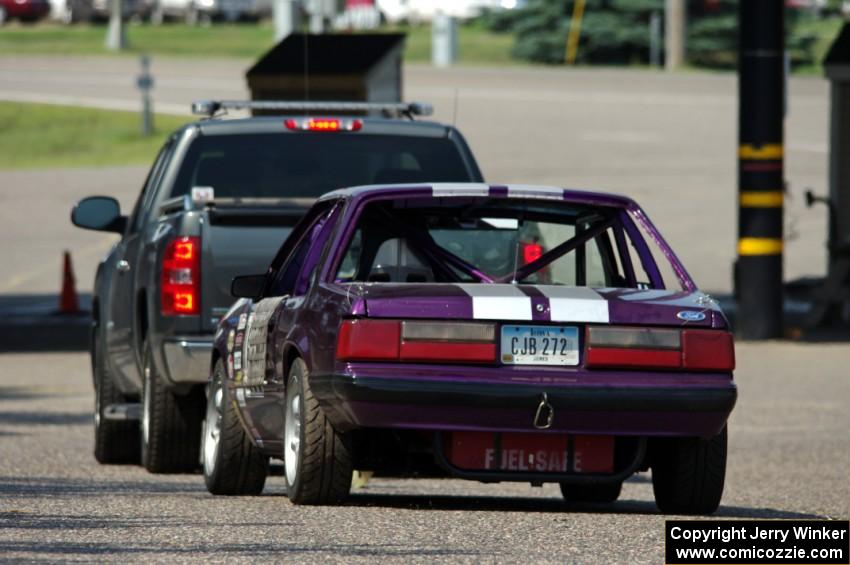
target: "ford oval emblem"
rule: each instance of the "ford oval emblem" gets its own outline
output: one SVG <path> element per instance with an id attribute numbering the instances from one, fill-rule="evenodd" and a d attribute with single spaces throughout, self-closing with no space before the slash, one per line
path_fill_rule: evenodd
<path id="1" fill-rule="evenodd" d="M 706 317 L 705 313 L 698 311 L 681 311 L 677 313 L 677 318 L 687 322 L 694 322 L 703 321 Z"/>

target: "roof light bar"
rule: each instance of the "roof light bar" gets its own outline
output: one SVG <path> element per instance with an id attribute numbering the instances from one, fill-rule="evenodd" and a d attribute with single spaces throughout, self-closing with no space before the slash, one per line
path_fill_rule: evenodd
<path id="1" fill-rule="evenodd" d="M 220 111 L 231 110 L 256 110 L 296 112 L 374 113 L 389 115 L 410 117 L 417 116 L 428 116 L 433 114 L 433 108 L 431 104 L 419 102 L 397 103 L 322 101 L 308 102 L 302 101 L 208 100 L 193 101 L 192 108 L 192 114 L 213 117 Z"/>

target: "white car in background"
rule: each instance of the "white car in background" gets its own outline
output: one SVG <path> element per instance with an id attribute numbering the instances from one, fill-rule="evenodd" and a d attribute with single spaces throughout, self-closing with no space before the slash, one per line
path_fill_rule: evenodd
<path id="1" fill-rule="evenodd" d="M 161 23 L 166 19 L 180 19 L 192 24 L 211 21 L 213 19 L 223 19 L 229 21 L 248 19 L 258 20 L 271 14 L 272 0 L 157 0 L 151 11 L 151 22 L 156 23 Z"/>
<path id="2" fill-rule="evenodd" d="M 376 5 L 387 23 L 395 24 L 406 20 L 411 23 L 430 22 L 437 13 L 441 13 L 460 19 L 471 19 L 478 16 L 486 10 L 515 9 L 525 4 L 525 0 L 376 0 Z"/>

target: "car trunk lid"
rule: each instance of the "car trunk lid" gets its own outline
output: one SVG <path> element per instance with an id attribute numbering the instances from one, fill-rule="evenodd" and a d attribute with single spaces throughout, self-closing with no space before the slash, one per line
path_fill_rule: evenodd
<path id="1" fill-rule="evenodd" d="M 362 283 L 357 292 L 365 301 L 366 316 L 376 318 L 494 320 L 508 322 L 614 324 L 658 326 L 726 327 L 725 320 L 717 304 L 703 293 L 682 291 L 572 287 L 544 285 L 480 284 L 412 284 Z"/>

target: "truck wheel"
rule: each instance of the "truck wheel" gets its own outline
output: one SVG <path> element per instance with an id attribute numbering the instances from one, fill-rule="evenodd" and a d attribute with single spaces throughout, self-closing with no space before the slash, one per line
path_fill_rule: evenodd
<path id="1" fill-rule="evenodd" d="M 153 364 L 151 346 L 147 341 L 144 346 L 143 367 L 143 381 L 141 436 L 141 455 L 142 465 L 151 473 L 177 473 L 194 471 L 199 465 L 201 430 L 201 423 L 203 418 L 204 402 L 202 389 L 197 387 L 185 395 L 176 395 L 167 387 L 163 379 L 157 372 Z"/>
<path id="2" fill-rule="evenodd" d="M 269 457 L 263 454 L 251 441 L 241 424 L 228 389 L 224 384 L 224 365 L 220 359 L 215 366 L 212 380 L 208 386 L 206 415 L 203 425 L 203 469 L 205 482 L 209 492 L 216 495 L 257 495 L 261 493 L 268 473 Z"/>
<path id="3" fill-rule="evenodd" d="M 727 430 L 725 426 L 719 434 L 707 440 L 699 438 L 680 438 L 656 440 L 653 450 L 652 461 L 652 478 L 654 495 L 657 506 L 663 513 L 674 514 L 712 514 L 718 507 L 723 493 L 726 466 L 727 446 Z"/>
<path id="4" fill-rule="evenodd" d="M 96 328 L 92 335 L 92 364 L 95 395 L 94 424 L 95 438 L 94 456 L 99 463 L 106 464 L 137 464 L 139 460 L 139 421 L 121 421 L 107 420 L 103 415 L 104 409 L 111 404 L 127 402 L 125 398 L 115 386 L 106 369 L 105 360 L 100 349 L 99 333 Z"/>
<path id="5" fill-rule="evenodd" d="M 288 498 L 294 503 L 322 505 L 341 502 L 349 495 L 352 477 L 352 454 L 350 444 L 346 436 L 337 432 L 322 411 L 310 388 L 308 370 L 303 360 L 297 358 L 291 366 L 285 395 L 284 450 L 285 478 Z"/>
<path id="6" fill-rule="evenodd" d="M 567 502 L 613 503 L 617 500 L 621 492 L 622 482 L 615 482 L 613 483 L 587 484 L 582 485 L 574 484 L 560 483 L 560 488 L 562 495 Z"/>

